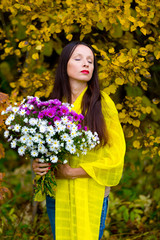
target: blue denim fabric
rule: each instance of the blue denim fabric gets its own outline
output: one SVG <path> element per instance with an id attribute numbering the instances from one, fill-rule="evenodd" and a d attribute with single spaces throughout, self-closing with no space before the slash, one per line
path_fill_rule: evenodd
<path id="1" fill-rule="evenodd" d="M 53 235 L 54 239 L 55 240 L 55 199 L 52 198 L 48 196 L 46 196 L 46 203 L 47 211 L 49 218 L 50 222 Z M 101 217 L 100 229 L 99 234 L 99 240 L 102 238 L 104 229 L 105 227 L 105 222 L 107 213 L 108 205 L 108 197 L 104 198 L 102 210 Z"/>

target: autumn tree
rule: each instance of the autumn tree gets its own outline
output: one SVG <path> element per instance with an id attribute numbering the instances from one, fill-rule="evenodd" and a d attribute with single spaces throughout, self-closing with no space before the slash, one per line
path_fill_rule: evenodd
<path id="1" fill-rule="evenodd" d="M 131 201 L 139 198 L 139 195 L 143 194 L 147 197 L 149 193 L 155 220 L 147 215 L 147 221 L 152 221 L 156 224 L 156 215 L 159 219 L 158 213 L 160 198 L 159 178 L 160 166 L 160 129 L 159 125 L 160 121 L 160 83 L 159 81 L 160 69 L 159 61 L 160 57 L 160 36 L 159 32 L 160 22 L 160 2 L 156 0 L 88 0 L 54 0 L 2 0 L 0 4 L 1 15 L 0 16 L 0 45 L 1 57 L 0 69 L 1 83 L 0 87 L 2 92 L 7 93 L 13 99 L 18 102 L 28 95 L 34 95 L 39 97 L 48 98 L 52 90 L 54 82 L 54 75 L 58 58 L 64 46 L 71 40 L 78 40 L 90 43 L 95 50 L 98 61 L 99 69 L 99 77 L 101 88 L 112 97 L 119 112 L 119 117 L 124 129 L 127 145 L 127 149 L 124 175 L 122 179 L 122 186 L 118 194 Z M 126 221 L 138 219 L 136 212 L 124 208 L 121 212 L 125 217 Z M 139 214 L 141 220 L 143 213 Z M 0 149 L 2 149 L 2 142 L 1 142 Z M 0 121 L 3 121 L 1 116 Z"/>

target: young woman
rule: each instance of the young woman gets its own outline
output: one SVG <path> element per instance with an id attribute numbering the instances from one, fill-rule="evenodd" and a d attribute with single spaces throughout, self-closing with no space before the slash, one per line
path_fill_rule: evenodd
<path id="1" fill-rule="evenodd" d="M 114 104 L 108 95 L 101 91 L 99 87 L 98 80 L 97 65 L 94 53 L 92 48 L 83 42 L 71 42 L 63 49 L 57 70 L 53 92 L 50 98 L 56 98 L 62 101 L 66 101 L 74 105 L 73 110 L 86 116 L 84 122 L 92 132 L 97 131 L 101 142 L 100 147 L 88 152 L 87 155 L 82 155 L 79 157 L 70 157 L 68 164 L 60 165 L 56 173 L 57 181 L 57 188 L 55 200 L 47 196 L 46 201 L 47 210 L 50 220 L 54 239 L 59 240 L 100 240 L 103 234 L 108 204 L 108 198 L 110 187 L 118 184 L 122 175 L 125 150 L 125 142 L 123 132 L 118 118 L 118 114 Z M 33 162 L 33 169 L 36 174 L 45 175 L 49 168 L 49 164 L 38 163 L 38 159 Z"/>

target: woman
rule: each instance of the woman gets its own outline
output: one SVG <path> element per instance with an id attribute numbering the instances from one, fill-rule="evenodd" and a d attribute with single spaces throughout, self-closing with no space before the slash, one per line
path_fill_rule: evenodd
<path id="1" fill-rule="evenodd" d="M 108 204 L 108 198 L 110 187 L 118 184 L 121 178 L 125 151 L 125 142 L 123 132 L 118 118 L 118 114 L 114 104 L 107 94 L 100 91 L 98 81 L 97 65 L 94 53 L 92 48 L 83 42 L 71 42 L 64 48 L 60 57 L 59 64 L 57 70 L 53 92 L 50 98 L 54 98 L 74 104 L 73 110 L 84 115 L 85 115 L 84 125 L 87 125 L 90 130 L 98 133 L 101 142 L 100 147 L 87 153 L 87 155 L 83 155 L 79 157 L 70 157 L 69 164 L 60 165 L 56 173 L 57 183 L 57 188 L 55 200 L 47 196 L 46 201 L 47 210 L 50 220 L 53 234 L 56 240 L 100 240 L 103 234 Z M 44 164 L 38 163 L 38 159 L 33 162 L 33 169 L 36 174 L 44 175 L 50 169 L 49 164 Z"/>

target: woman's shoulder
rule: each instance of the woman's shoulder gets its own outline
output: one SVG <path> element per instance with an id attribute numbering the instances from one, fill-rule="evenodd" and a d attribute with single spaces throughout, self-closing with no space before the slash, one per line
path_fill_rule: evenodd
<path id="1" fill-rule="evenodd" d="M 114 102 L 108 94 L 103 91 L 101 91 L 101 101 L 102 111 L 105 116 L 106 114 L 111 116 L 112 114 L 112 116 L 116 114 L 117 115 L 118 113 Z"/>

